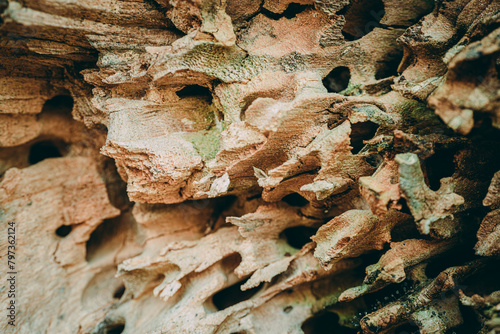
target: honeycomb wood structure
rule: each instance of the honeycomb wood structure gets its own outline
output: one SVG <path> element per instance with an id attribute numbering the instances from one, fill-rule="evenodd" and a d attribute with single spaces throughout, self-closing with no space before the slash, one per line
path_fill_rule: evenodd
<path id="1" fill-rule="evenodd" d="M 84 333 L 101 334 L 218 333 L 237 334 L 389 333 L 500 334 L 500 1 L 489 0 L 0 0 L 0 249 L 2 281 L 0 285 L 0 333 Z M 9 297 L 8 261 L 15 258 L 15 298 Z M 15 256 L 10 253 L 8 227 L 15 226 Z M 15 325 L 9 323 L 10 300 L 16 304 Z"/>

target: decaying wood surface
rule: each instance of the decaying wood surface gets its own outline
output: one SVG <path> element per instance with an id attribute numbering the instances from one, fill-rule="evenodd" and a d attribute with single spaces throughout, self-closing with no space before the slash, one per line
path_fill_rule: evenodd
<path id="1" fill-rule="evenodd" d="M 493 0 L 220 0 L 0 0 L 0 250 L 2 274 L 0 331 L 7 333 L 387 333 L 500 333 L 500 2 Z M 9 297 L 8 266 L 8 223 L 16 225 L 15 261 L 16 265 L 15 298 Z M 7 305 L 14 299 L 16 307 L 15 326 L 9 323 Z"/>

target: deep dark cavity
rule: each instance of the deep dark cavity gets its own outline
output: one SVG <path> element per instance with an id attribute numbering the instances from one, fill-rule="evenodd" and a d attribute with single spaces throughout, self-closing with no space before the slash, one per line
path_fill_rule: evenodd
<path id="1" fill-rule="evenodd" d="M 287 8 L 281 15 L 288 19 L 291 19 L 295 17 L 300 13 L 304 11 L 308 8 L 311 8 L 311 6 L 298 4 L 299 3 L 291 3 Z"/>
<path id="2" fill-rule="evenodd" d="M 363 298 L 366 304 L 366 314 L 371 313 L 399 299 L 409 293 L 413 291 L 414 286 L 413 282 L 407 280 L 402 282 L 389 285 L 380 290 L 370 293 L 366 294 Z M 360 313 L 360 317 L 364 316 L 364 313 Z"/>
<path id="3" fill-rule="evenodd" d="M 242 256 L 238 253 L 234 253 L 226 257 L 221 261 L 222 267 L 225 273 L 230 273 L 234 271 L 240 264 L 242 260 Z"/>
<path id="4" fill-rule="evenodd" d="M 125 328 L 125 325 L 123 324 L 117 324 L 110 327 L 104 332 L 107 334 L 118 334 L 122 333 Z"/>
<path id="5" fill-rule="evenodd" d="M 474 140 L 487 140 L 500 141 L 500 129 L 493 126 L 491 117 L 488 114 L 475 112 L 474 115 L 474 127 L 469 134 L 468 137 Z"/>
<path id="6" fill-rule="evenodd" d="M 119 324 L 121 325 L 116 325 L 110 328 L 106 333 L 107 334 L 118 334 L 122 333 L 125 328 L 125 325 L 123 325 Z"/>
<path id="7" fill-rule="evenodd" d="M 411 211 L 409 207 L 408 206 L 407 202 L 405 198 L 401 197 L 399 201 L 396 203 L 399 205 L 401 205 L 401 209 L 399 211 L 406 214 L 411 215 Z"/>
<path id="8" fill-rule="evenodd" d="M 120 176 L 117 170 L 114 160 L 110 158 L 103 160 L 102 170 L 100 172 L 101 176 L 106 182 L 105 184 L 109 200 L 113 206 L 121 210 L 125 210 L 131 208 L 133 204 L 129 199 L 127 192 L 127 184 Z"/>
<path id="9" fill-rule="evenodd" d="M 304 226 L 296 226 L 285 229 L 280 235 L 280 238 L 285 239 L 290 246 L 297 249 L 301 249 L 305 245 L 311 241 L 311 237 L 316 234 L 317 228 L 310 227 Z"/>
<path id="10" fill-rule="evenodd" d="M 125 328 L 125 322 L 123 319 L 113 320 L 107 319 L 105 320 L 99 324 L 97 330 L 92 333 L 101 334 L 119 334 L 123 332 Z"/>
<path id="11" fill-rule="evenodd" d="M 398 75 L 398 69 L 401 62 L 403 56 L 403 52 L 402 48 L 396 53 L 387 55 L 387 59 L 385 61 L 377 63 L 376 68 L 375 79 L 378 80 Z"/>
<path id="12" fill-rule="evenodd" d="M 478 313 L 471 307 L 464 306 L 459 302 L 459 307 L 461 315 L 463 319 L 463 323 L 456 327 L 447 330 L 445 334 L 462 334 L 479 333 L 482 327 L 482 322 L 483 320 L 478 317 Z"/>
<path id="13" fill-rule="evenodd" d="M 4 12 L 3 11 L 8 7 L 8 0 L 0 0 L 0 14 Z M 0 16 L 0 26 L 3 22 L 3 20 Z"/>
<path id="14" fill-rule="evenodd" d="M 287 19 L 292 19 L 296 17 L 299 13 L 303 12 L 307 9 L 310 8 L 314 8 L 313 6 L 309 5 L 304 5 L 296 3 L 290 3 L 286 10 L 282 13 L 281 14 L 275 13 L 264 8 L 261 8 L 260 13 L 273 20 L 278 20 L 284 17 Z"/>
<path id="15" fill-rule="evenodd" d="M 441 185 L 440 180 L 443 178 L 453 176 L 455 169 L 454 157 L 456 152 L 453 150 L 442 150 L 437 152 L 429 158 L 425 160 L 425 168 L 430 189 L 437 191 Z"/>
<path id="16" fill-rule="evenodd" d="M 192 205 L 196 208 L 203 208 L 203 204 L 202 201 L 206 201 L 206 206 L 210 205 L 214 208 L 211 215 L 211 218 L 208 224 L 212 229 L 214 231 L 226 224 L 226 220 L 227 212 L 233 205 L 237 200 L 237 196 L 230 195 L 214 199 L 214 200 L 210 201 L 207 199 L 198 200 L 198 201 L 194 200 Z M 200 202 L 200 206 L 196 206 L 198 202 Z"/>
<path id="17" fill-rule="evenodd" d="M 421 237 L 421 235 L 419 232 L 413 219 L 409 219 L 397 225 L 391 230 L 391 242 L 400 242 L 409 239 L 417 239 Z M 401 201 L 406 207 L 407 211 L 406 213 L 410 214 L 409 210 L 406 205 L 406 201 L 403 198 Z"/>
<path id="18" fill-rule="evenodd" d="M 57 236 L 61 237 L 65 237 L 69 235 L 72 230 L 72 226 L 70 225 L 63 225 L 58 228 L 57 228 L 55 232 Z"/>
<path id="19" fill-rule="evenodd" d="M 310 202 L 298 193 L 292 193 L 288 195 L 287 195 L 282 198 L 282 202 L 283 201 L 289 205 L 295 207 L 303 207 L 305 206 Z"/>
<path id="20" fill-rule="evenodd" d="M 125 291 L 125 286 L 122 284 L 117 288 L 113 294 L 113 298 L 116 299 L 120 299 L 123 295 Z"/>
<path id="21" fill-rule="evenodd" d="M 500 266 L 498 265 L 498 261 L 492 261 L 487 263 L 485 267 L 479 270 L 473 275 L 464 280 L 458 288 L 464 291 L 467 296 L 471 296 L 475 294 L 482 296 L 489 295 L 494 292 L 500 290 L 500 280 L 498 279 L 500 276 Z"/>
<path id="22" fill-rule="evenodd" d="M 368 34 L 375 28 L 380 26 L 380 22 L 385 14 L 384 6 L 382 0 L 362 0 L 358 1 L 351 1 L 351 5 L 347 6 L 337 14 L 344 15 L 346 22 L 343 28 L 342 33 L 344 37 L 347 41 L 352 41 L 357 40 Z"/>
<path id="23" fill-rule="evenodd" d="M 371 139 L 374 137 L 379 126 L 371 121 L 366 121 L 368 122 L 363 122 L 355 123 L 351 125 L 351 134 L 350 136 L 351 142 L 350 146 L 354 148 L 351 151 L 352 154 L 358 154 L 365 145 L 363 141 Z"/>
<path id="24" fill-rule="evenodd" d="M 339 317 L 336 313 L 325 311 L 327 312 L 322 312 L 315 315 L 306 320 L 301 327 L 301 328 L 305 334 L 353 334 L 357 333 L 357 330 L 347 327 L 339 325 Z"/>
<path id="25" fill-rule="evenodd" d="M 210 103 L 212 102 L 212 95 L 210 91 L 207 87 L 205 87 L 198 85 L 188 85 L 176 92 L 176 94 L 179 98 L 196 97 L 204 98 L 205 99 Z"/>
<path id="26" fill-rule="evenodd" d="M 366 275 L 364 268 L 368 266 L 376 263 L 380 260 L 381 256 L 387 252 L 390 248 L 390 244 L 385 244 L 382 250 L 375 250 L 359 256 L 358 258 L 362 261 L 363 265 L 356 268 L 355 271 L 363 277 Z"/>
<path id="27" fill-rule="evenodd" d="M 394 332 L 396 334 L 419 334 L 420 332 L 419 328 L 418 327 L 415 323 L 411 322 L 408 322 L 396 328 Z"/>
<path id="28" fill-rule="evenodd" d="M 87 262 L 90 262 L 96 258 L 103 252 L 100 251 L 106 251 L 106 247 L 112 247 L 113 242 L 111 242 L 124 226 L 121 224 L 120 217 L 116 217 L 118 218 L 107 219 L 102 222 L 92 233 L 86 244 L 86 258 Z"/>
<path id="29" fill-rule="evenodd" d="M 58 95 L 46 101 L 42 109 L 42 112 L 69 113 L 71 113 L 72 109 L 73 109 L 74 101 L 71 95 Z"/>
<path id="30" fill-rule="evenodd" d="M 479 181 L 486 185 L 477 187 L 477 191 L 481 192 L 480 198 L 482 198 L 486 195 L 487 189 L 493 176 L 500 168 L 500 154 L 498 154 L 498 148 L 500 144 L 500 140 L 492 139 L 482 138 L 473 139 L 474 146 L 461 155 L 461 163 L 456 165 L 457 172 L 462 176 L 469 178 L 469 179 Z"/>
<path id="31" fill-rule="evenodd" d="M 476 258 L 473 248 L 475 241 L 474 239 L 473 241 L 466 245 L 461 245 L 458 247 L 454 247 L 452 250 L 442 254 L 430 260 L 427 266 L 426 265 L 425 273 L 428 278 L 434 278 L 438 276 L 441 272 L 450 267 L 462 265 L 465 262 L 470 261 Z"/>
<path id="32" fill-rule="evenodd" d="M 28 161 L 31 165 L 33 165 L 42 161 L 49 158 L 56 158 L 64 156 L 61 153 L 60 148 L 62 145 L 61 143 L 57 143 L 54 141 L 50 141 L 41 141 L 36 143 L 32 145 L 29 152 Z"/>
<path id="33" fill-rule="evenodd" d="M 220 291 L 213 295 L 212 301 L 218 310 L 223 310 L 229 307 L 249 299 L 252 297 L 261 289 L 261 285 L 244 291 L 241 290 L 241 286 L 248 280 L 243 280 L 224 289 Z"/>
<path id="34" fill-rule="evenodd" d="M 349 68 L 344 66 L 339 66 L 330 71 L 327 75 L 322 81 L 324 86 L 326 87 L 328 92 L 333 93 L 338 93 L 344 90 L 348 87 L 349 83 L 351 77 Z"/>
<path id="35" fill-rule="evenodd" d="M 376 168 L 380 166 L 383 163 L 383 159 L 380 154 L 376 153 L 372 154 L 371 154 L 364 157 L 365 161 L 373 167 Z"/>

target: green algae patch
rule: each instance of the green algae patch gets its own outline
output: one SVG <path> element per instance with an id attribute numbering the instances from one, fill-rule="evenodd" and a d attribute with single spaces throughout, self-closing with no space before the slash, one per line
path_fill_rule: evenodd
<path id="1" fill-rule="evenodd" d="M 184 133 L 183 138 L 191 142 L 200 155 L 205 161 L 213 159 L 216 155 L 220 148 L 220 137 L 221 131 L 215 127 L 211 129 L 195 132 Z"/>
<path id="2" fill-rule="evenodd" d="M 339 93 L 339 94 L 347 96 L 355 96 L 360 95 L 363 93 L 362 86 L 361 84 L 353 84 L 349 83 L 348 87 L 344 90 L 340 92 Z"/>
<path id="3" fill-rule="evenodd" d="M 402 128 L 405 132 L 410 133 L 425 135 L 437 132 L 442 132 L 446 127 L 433 110 L 429 108 L 423 103 L 415 101 L 410 101 L 396 105 L 396 108 L 399 112 L 402 118 Z"/>

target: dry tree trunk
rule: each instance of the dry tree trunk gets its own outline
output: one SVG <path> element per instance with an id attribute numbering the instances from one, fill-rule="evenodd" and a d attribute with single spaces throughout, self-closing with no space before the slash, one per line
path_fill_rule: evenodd
<path id="1" fill-rule="evenodd" d="M 0 166 L 1 332 L 9 333 L 500 333 L 500 2 L 496 0 L 220 0 L 0 0 Z"/>

